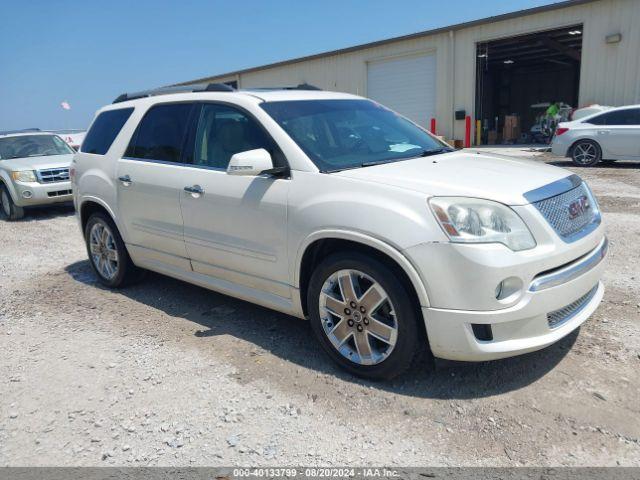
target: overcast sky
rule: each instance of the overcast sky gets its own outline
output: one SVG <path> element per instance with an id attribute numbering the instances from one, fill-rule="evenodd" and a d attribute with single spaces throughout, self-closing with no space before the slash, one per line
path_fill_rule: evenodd
<path id="1" fill-rule="evenodd" d="M 3 0 L 1 9 L 3 21 L 0 30 L 0 130 L 34 127 L 53 129 L 87 127 L 96 110 L 123 92 L 134 91 L 345 47 L 551 3 L 551 0 L 413 0 L 289 0 L 191 1 L 133 0 L 23 1 Z M 72 110 L 62 110 L 61 101 L 68 101 Z"/>

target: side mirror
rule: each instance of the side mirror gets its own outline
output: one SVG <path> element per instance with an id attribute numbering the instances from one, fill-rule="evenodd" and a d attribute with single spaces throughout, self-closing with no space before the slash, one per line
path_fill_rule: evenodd
<path id="1" fill-rule="evenodd" d="M 263 173 L 269 173 L 270 170 L 274 168 L 271 156 L 265 149 L 261 148 L 260 149 L 250 150 L 234 154 L 231 158 L 226 173 L 230 175 L 251 176 L 257 176 Z"/>

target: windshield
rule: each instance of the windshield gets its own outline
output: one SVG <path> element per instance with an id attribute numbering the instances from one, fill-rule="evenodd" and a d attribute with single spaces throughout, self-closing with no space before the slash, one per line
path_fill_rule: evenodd
<path id="1" fill-rule="evenodd" d="M 10 137 L 0 138 L 0 160 L 40 156 L 62 155 L 75 153 L 61 138 L 56 135 L 22 135 Z"/>
<path id="2" fill-rule="evenodd" d="M 374 102 L 366 100 L 303 100 L 292 101 L 265 102 L 260 105 L 289 135 L 311 159 L 321 171 L 328 172 L 361 167 L 418 157 L 450 150 L 447 146 L 408 120 Z"/>

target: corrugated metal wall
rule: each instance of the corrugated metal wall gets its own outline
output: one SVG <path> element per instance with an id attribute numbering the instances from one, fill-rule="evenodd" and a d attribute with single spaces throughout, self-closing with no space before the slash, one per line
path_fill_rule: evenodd
<path id="1" fill-rule="evenodd" d="M 573 25 L 583 23 L 583 48 L 580 85 L 580 105 L 595 103 L 614 105 L 640 103 L 640 0 L 600 0 L 598 1 L 466 28 L 386 44 L 270 68 L 242 73 L 233 77 L 210 77 L 211 81 L 238 80 L 241 88 L 287 85 L 307 82 L 328 90 L 342 91 L 366 96 L 367 62 L 403 55 L 414 55 L 420 53 L 435 53 L 437 58 L 437 94 L 436 108 L 439 133 L 451 138 L 464 138 L 464 121 L 454 121 L 454 110 L 463 109 L 470 113 L 475 112 L 475 77 L 476 43 L 511 36 Z M 605 43 L 605 36 L 621 32 L 623 38 L 621 43 L 611 45 Z M 426 118 L 422 125 L 429 125 Z"/>

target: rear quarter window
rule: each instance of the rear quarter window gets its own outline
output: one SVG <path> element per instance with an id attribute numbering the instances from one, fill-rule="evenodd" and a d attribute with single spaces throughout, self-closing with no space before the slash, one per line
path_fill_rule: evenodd
<path id="1" fill-rule="evenodd" d="M 81 147 L 82 152 L 102 155 L 106 154 L 118 134 L 130 116 L 134 109 L 132 108 L 125 108 L 123 109 L 111 110 L 100 113 L 93 123 L 84 140 Z"/>

